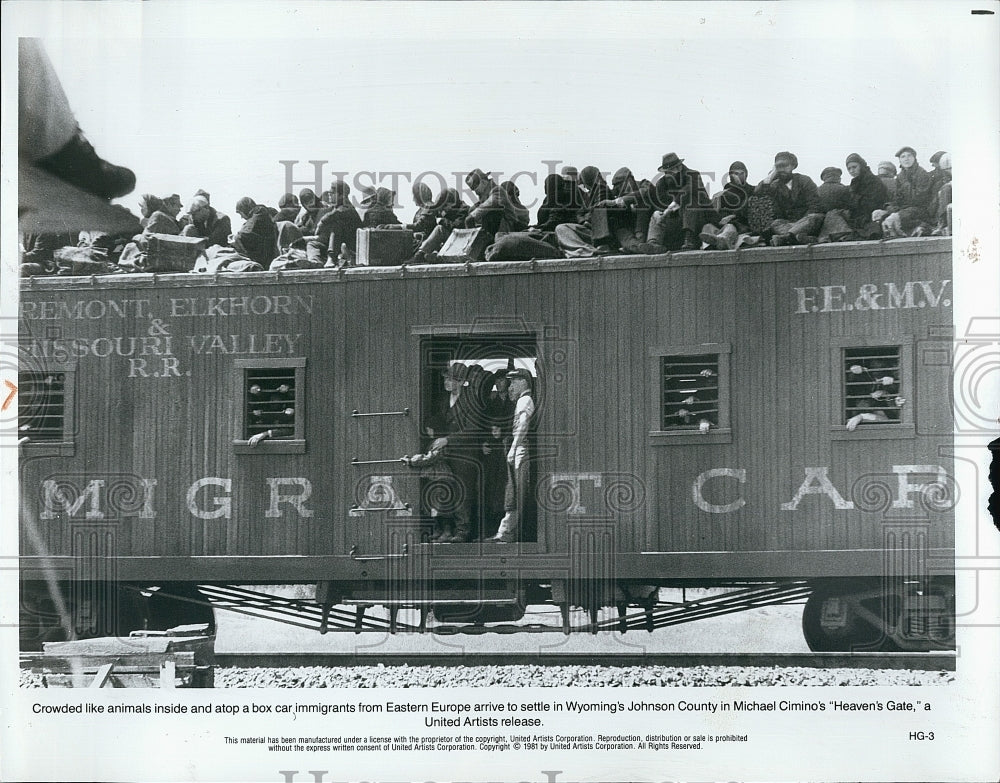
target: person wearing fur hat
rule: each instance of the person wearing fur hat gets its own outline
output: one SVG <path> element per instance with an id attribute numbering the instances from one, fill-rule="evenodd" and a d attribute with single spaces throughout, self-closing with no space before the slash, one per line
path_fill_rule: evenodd
<path id="1" fill-rule="evenodd" d="M 668 250 L 700 250 L 698 235 L 704 225 L 714 219 L 712 204 L 699 172 L 684 165 L 684 159 L 678 157 L 676 153 L 671 152 L 663 155 L 659 169 L 660 175 L 655 181 L 652 196 L 655 209 L 650 222 L 648 241 L 664 246 Z"/>
<path id="2" fill-rule="evenodd" d="M 758 186 L 755 195 L 766 195 L 772 199 L 775 219 L 769 227 L 772 246 L 779 246 L 807 242 L 818 234 L 824 218 L 819 203 L 817 186 L 810 177 L 794 172 L 798 165 L 797 157 L 792 152 L 782 151 L 775 156 L 774 167 Z"/>
<path id="3" fill-rule="evenodd" d="M 849 224 L 858 239 L 882 239 L 881 225 L 873 220 L 872 216 L 875 211 L 884 209 L 889 200 L 889 193 L 882 178 L 873 174 L 865 159 L 855 152 L 846 157 L 845 165 L 849 174 L 852 178 L 849 186 L 850 196 Z"/>
<path id="4" fill-rule="evenodd" d="M 236 203 L 236 212 L 246 221 L 233 238 L 232 245 L 238 252 L 259 264 L 266 270 L 271 262 L 278 254 L 277 237 L 278 232 L 266 206 L 257 204 L 251 197 L 243 197 Z"/>
<path id="5" fill-rule="evenodd" d="M 896 191 L 887 210 L 890 214 L 882 222 L 884 233 L 887 238 L 922 235 L 928 232 L 925 222 L 930 205 L 932 181 L 929 173 L 918 164 L 916 151 L 912 147 L 904 146 L 897 151 L 896 156 L 900 162 L 900 170 L 896 178 Z"/>

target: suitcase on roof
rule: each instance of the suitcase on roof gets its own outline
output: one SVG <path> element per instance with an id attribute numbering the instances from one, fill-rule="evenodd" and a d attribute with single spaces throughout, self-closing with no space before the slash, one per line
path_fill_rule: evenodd
<path id="1" fill-rule="evenodd" d="M 411 258 L 414 253 L 413 231 L 408 229 L 380 227 L 376 228 L 361 228 L 357 230 L 356 253 L 356 264 L 360 266 L 394 266 L 399 265 Z"/>
<path id="2" fill-rule="evenodd" d="M 481 228 L 456 228 L 451 233 L 438 253 L 438 262 L 461 263 L 472 261 L 477 262 L 483 260 L 486 248 L 490 241 L 490 235 Z"/>
<path id="3" fill-rule="evenodd" d="M 142 271 L 160 273 L 189 272 L 194 269 L 197 258 L 204 253 L 208 240 L 204 238 L 154 233 L 145 234 L 145 249 L 146 259 Z"/>

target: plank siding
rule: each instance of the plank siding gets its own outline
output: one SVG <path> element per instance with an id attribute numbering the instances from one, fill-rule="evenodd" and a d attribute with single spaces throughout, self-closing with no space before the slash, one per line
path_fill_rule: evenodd
<path id="1" fill-rule="evenodd" d="M 354 467 L 350 460 L 394 459 L 422 448 L 420 339 L 413 327 L 509 323 L 515 320 L 537 327 L 538 361 L 545 373 L 537 433 L 539 478 L 559 474 L 601 473 L 602 487 L 582 484 L 587 519 L 606 519 L 614 526 L 617 546 L 626 551 L 692 552 L 879 548 L 887 525 L 906 516 L 891 510 L 837 509 L 826 494 L 806 494 L 793 512 L 781 510 L 806 479 L 805 468 L 822 467 L 844 500 L 851 502 L 862 478 L 878 479 L 894 494 L 898 483 L 892 465 L 937 465 L 940 447 L 951 444 L 950 365 L 925 359 L 926 350 L 940 350 L 952 316 L 948 306 L 796 314 L 796 288 L 844 285 L 844 302 L 854 302 L 861 285 L 949 280 L 951 256 L 944 240 L 678 255 L 669 258 L 582 260 L 458 268 L 220 277 L 213 281 L 184 278 L 116 278 L 103 287 L 70 280 L 41 280 L 22 286 L 22 303 L 147 299 L 149 312 L 169 330 L 182 377 L 129 377 L 128 357 L 77 357 L 75 455 L 34 457 L 29 447 L 22 456 L 22 509 L 53 554 L 71 552 L 73 527 L 84 518 L 42 519 L 41 484 L 51 477 L 86 485 L 90 479 L 156 478 L 153 520 L 108 510 L 113 545 L 122 556 L 317 555 L 383 552 L 389 529 L 416 528 L 420 520 L 385 511 L 351 516 L 350 507 L 363 501 L 372 475 L 388 475 L 399 500 L 419 510 L 420 478 L 400 463 Z M 243 341 L 251 334 L 299 335 L 293 355 L 306 358 L 305 387 L 300 393 L 306 433 L 305 454 L 238 451 L 242 373 L 235 364 L 239 354 L 193 352 L 188 338 L 215 334 Z M 731 442 L 654 443 L 648 433 L 657 428 L 656 348 L 729 344 Z M 910 387 L 902 392 L 917 427 L 911 437 L 843 437 L 833 414 L 842 379 L 833 371 L 839 346 L 871 338 L 908 345 Z M 22 338 L 44 338 L 47 330 L 89 344 L 100 338 L 150 336 L 156 323 L 152 317 L 22 320 Z M 312 312 L 171 317 L 171 298 L 312 297 Z M 277 518 L 268 517 L 270 478 L 307 478 L 311 517 L 302 517 L 286 502 Z M 742 498 L 743 507 L 725 514 L 701 510 L 693 502 L 692 487 L 698 475 L 715 467 L 746 471 L 746 480 L 714 478 L 701 491 L 716 506 Z M 541 504 L 538 543 L 547 552 L 567 551 L 566 526 L 575 519 Z M 202 476 L 232 480 L 232 492 L 208 486 L 197 494 L 198 507 L 209 510 L 228 497 L 232 518 L 198 519 L 187 510 L 187 489 Z M 621 479 L 644 494 L 645 502 L 618 512 L 606 507 L 607 487 Z M 927 512 L 918 506 L 912 514 L 929 516 L 932 547 L 952 545 L 951 512 Z M 351 417 L 350 411 L 387 412 L 408 409 L 410 417 Z M 21 552 L 35 553 L 26 531 Z M 161 357 L 148 355 L 150 371 Z"/>

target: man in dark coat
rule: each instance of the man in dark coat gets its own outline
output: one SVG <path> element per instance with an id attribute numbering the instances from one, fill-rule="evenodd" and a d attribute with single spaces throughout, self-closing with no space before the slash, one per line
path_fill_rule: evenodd
<path id="1" fill-rule="evenodd" d="M 699 172 L 684 166 L 683 160 L 671 151 L 663 156 L 659 170 L 662 175 L 655 183 L 653 194 L 655 207 L 663 212 L 655 213 L 650 228 L 650 241 L 658 241 L 669 249 L 674 249 L 668 236 L 675 234 L 679 225 L 682 242 L 680 251 L 699 250 L 698 236 L 703 226 L 713 219 L 712 206 Z M 654 235 L 654 221 L 660 229 L 662 237 Z"/>
<path id="2" fill-rule="evenodd" d="M 215 210 L 204 196 L 196 196 L 190 204 L 188 213 L 190 221 L 182 230 L 182 236 L 207 238 L 207 246 L 217 245 L 222 246 L 228 246 L 232 230 L 230 218 L 226 215 Z"/>
<path id="3" fill-rule="evenodd" d="M 890 214 L 883 222 L 883 229 L 887 237 L 901 237 L 914 235 L 922 230 L 930 208 L 932 181 L 930 174 L 918 164 L 916 151 L 912 147 L 904 146 L 895 154 L 900 162 L 900 170 L 896 180 L 896 191 L 888 208 Z"/>
<path id="4" fill-rule="evenodd" d="M 236 211 L 246 221 L 233 238 L 233 247 L 240 253 L 261 265 L 266 270 L 278 253 L 277 244 L 277 229 L 266 206 L 258 205 L 251 197 L 243 197 L 237 202 Z"/>
<path id="5" fill-rule="evenodd" d="M 577 211 L 576 222 L 564 223 L 556 226 L 555 232 L 559 247 L 569 255 L 586 257 L 611 252 L 610 246 L 602 242 L 596 245 L 591 225 L 592 211 L 608 201 L 612 193 L 599 169 L 594 166 L 586 166 L 580 173 L 580 185 L 578 189 L 578 197 L 582 205 Z"/>
<path id="6" fill-rule="evenodd" d="M 570 223 L 576 220 L 577 207 L 575 203 L 575 187 L 567 178 L 555 173 L 550 173 L 546 178 L 544 184 L 544 197 L 543 202 L 538 211 L 536 227 L 542 231 L 554 231 L 556 226 L 562 223 Z"/>
<path id="7" fill-rule="evenodd" d="M 850 184 L 851 204 L 849 215 L 849 224 L 859 239 L 881 239 L 882 233 L 880 225 L 872 219 L 873 213 L 884 208 L 889 200 L 889 193 L 881 177 L 876 176 L 871 170 L 864 158 L 853 152 L 845 161 L 846 168 L 852 179 Z"/>
<path id="8" fill-rule="evenodd" d="M 321 264 L 328 260 L 336 262 L 343 254 L 342 262 L 349 263 L 354 259 L 356 248 L 357 229 L 362 227 L 361 218 L 349 199 L 350 187 L 344 180 L 336 179 L 331 184 L 329 191 L 331 209 L 322 216 L 316 226 L 316 239 L 307 243 L 307 255 L 310 261 Z"/>
<path id="9" fill-rule="evenodd" d="M 792 152 L 782 151 L 775 156 L 774 168 L 757 187 L 754 195 L 766 195 L 773 201 L 775 219 L 768 229 L 772 232 L 771 245 L 776 246 L 800 243 L 817 234 L 822 225 L 823 215 L 820 210 L 817 186 L 810 177 L 793 172 L 798 165 L 797 157 Z"/>
<path id="10" fill-rule="evenodd" d="M 703 227 L 699 238 L 712 249 L 731 250 L 748 241 L 749 227 L 749 201 L 756 189 L 748 183 L 748 169 L 742 161 L 735 161 L 730 165 L 727 180 L 723 188 L 713 201 L 713 208 L 719 220 L 719 227 L 709 223 Z M 741 243 L 740 236 L 745 237 Z"/>

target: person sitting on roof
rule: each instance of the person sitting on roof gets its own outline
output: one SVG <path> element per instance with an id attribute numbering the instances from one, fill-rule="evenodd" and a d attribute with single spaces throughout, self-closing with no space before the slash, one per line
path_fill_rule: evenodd
<path id="1" fill-rule="evenodd" d="M 704 226 L 699 237 L 711 249 L 727 250 L 736 249 L 742 246 L 754 246 L 760 239 L 753 235 L 749 226 L 749 202 L 755 191 L 754 187 L 748 183 L 748 169 L 742 161 L 734 161 L 729 168 L 727 180 L 719 194 L 713 200 L 713 207 L 719 219 L 719 228 L 710 223 Z"/>
<path id="2" fill-rule="evenodd" d="M 298 199 L 293 193 L 286 193 L 278 200 L 278 210 L 274 217 L 274 222 L 288 221 L 295 222 L 301 210 L 301 207 Z"/>
<path id="3" fill-rule="evenodd" d="M 950 236 L 952 223 L 951 213 L 952 209 L 952 203 L 951 158 L 949 153 L 945 152 L 938 161 L 943 181 L 935 199 L 934 208 L 935 227 L 932 233 L 935 236 Z"/>
<path id="4" fill-rule="evenodd" d="M 807 237 L 806 245 L 816 241 L 823 243 L 849 240 L 853 238 L 853 232 L 849 223 L 851 204 L 851 193 L 850 188 L 842 184 L 843 171 L 838 167 L 830 166 L 823 169 L 821 176 L 822 183 L 817 190 L 819 208 L 824 217 L 817 237 Z"/>
<path id="5" fill-rule="evenodd" d="M 882 178 L 873 174 L 864 158 L 853 152 L 846 158 L 845 165 L 852 179 L 849 187 L 851 199 L 848 221 L 856 238 L 864 240 L 882 239 L 881 225 L 872 219 L 873 212 L 884 208 L 889 200 L 888 191 Z"/>
<path id="6" fill-rule="evenodd" d="M 659 169 L 661 176 L 654 182 L 653 201 L 656 210 L 651 219 L 648 240 L 671 250 L 687 251 L 700 249 L 698 235 L 704 225 L 713 219 L 712 206 L 699 172 L 684 165 L 684 159 L 678 157 L 673 151 L 663 156 Z"/>
<path id="7" fill-rule="evenodd" d="M 318 220 L 318 213 L 323 209 L 323 204 L 312 189 L 308 188 L 301 189 L 298 197 L 300 208 L 294 222 L 302 231 L 304 235 L 311 235 L 315 233 L 316 227 Z"/>
<path id="8" fill-rule="evenodd" d="M 576 201 L 576 187 L 567 177 L 551 172 L 544 181 L 544 198 L 537 215 L 536 229 L 545 232 L 553 232 L 558 224 L 575 222 L 578 208 Z"/>
<path id="9" fill-rule="evenodd" d="M 366 228 L 374 228 L 389 225 L 401 225 L 400 221 L 393 210 L 396 193 L 384 187 L 373 188 L 363 187 L 362 191 L 365 195 L 361 203 L 362 207 L 366 209 L 361 225 Z"/>
<path id="10" fill-rule="evenodd" d="M 889 214 L 881 222 L 886 239 L 910 236 L 920 236 L 930 232 L 926 222 L 930 205 L 932 182 L 931 175 L 918 164 L 916 151 L 912 147 L 904 146 L 898 150 L 896 156 L 900 162 L 900 171 L 896 178 L 896 190 L 886 210 Z"/>
<path id="11" fill-rule="evenodd" d="M 442 192 L 430 207 L 435 220 L 435 226 L 426 236 L 416 251 L 411 263 L 432 262 L 436 260 L 437 253 L 447 240 L 454 228 L 464 226 L 470 207 L 462 201 L 460 192 L 454 188 L 449 188 Z"/>
<path id="12" fill-rule="evenodd" d="M 189 221 L 181 231 L 182 236 L 206 238 L 208 246 L 228 246 L 232 230 L 230 218 L 214 209 L 205 196 L 198 195 L 193 199 L 188 209 Z"/>
<path id="13" fill-rule="evenodd" d="M 180 233 L 180 228 L 172 215 L 168 213 L 164 200 L 151 194 L 143 194 L 139 199 L 140 223 L 143 228 L 143 234 L 155 233 L 176 235 Z"/>
<path id="14" fill-rule="evenodd" d="M 816 236 L 822 225 L 823 217 L 819 203 L 817 186 L 809 176 L 793 172 L 798 165 L 797 157 L 792 152 L 782 151 L 775 156 L 774 167 L 768 175 L 757 187 L 755 195 L 767 195 L 773 202 L 775 219 L 769 227 L 772 247 L 800 243 Z"/>
<path id="15" fill-rule="evenodd" d="M 332 263 L 336 264 L 338 260 L 346 264 L 353 262 L 356 250 L 357 229 L 362 227 L 362 221 L 357 211 L 350 202 L 350 187 L 347 182 L 337 178 L 330 184 L 329 194 L 331 209 L 321 217 L 316 227 L 316 238 L 307 242 L 307 258 L 315 264 Z"/>
<path id="16" fill-rule="evenodd" d="M 266 206 L 258 205 L 251 197 L 243 197 L 236 203 L 236 211 L 245 221 L 239 231 L 233 236 L 232 245 L 238 252 L 267 269 L 278 253 L 277 240 L 277 229 Z"/>
<path id="17" fill-rule="evenodd" d="M 597 255 L 606 255 L 612 251 L 608 243 L 595 244 L 591 223 L 592 211 L 609 200 L 611 192 L 600 170 L 594 166 L 587 166 L 581 171 L 579 191 L 582 207 L 578 209 L 575 222 L 558 225 L 555 231 L 559 246 L 569 257 L 587 257 Z"/>
<path id="18" fill-rule="evenodd" d="M 488 236 L 488 244 L 492 244 L 496 234 L 502 232 L 507 233 L 521 231 L 527 228 L 530 221 L 528 210 L 519 202 L 519 191 L 513 183 L 498 184 L 489 173 L 476 169 L 466 175 L 466 183 L 473 191 L 479 199 L 466 218 L 465 223 L 467 228 L 480 227 Z"/>
<path id="19" fill-rule="evenodd" d="M 885 186 L 889 195 L 889 202 L 894 197 L 896 190 L 896 184 L 897 168 L 893 162 L 889 161 L 882 161 L 878 163 L 877 174 Z"/>

